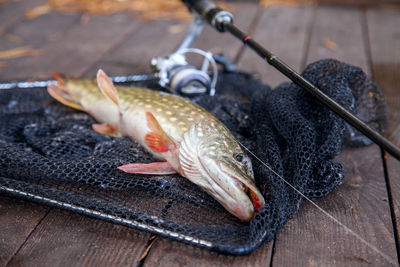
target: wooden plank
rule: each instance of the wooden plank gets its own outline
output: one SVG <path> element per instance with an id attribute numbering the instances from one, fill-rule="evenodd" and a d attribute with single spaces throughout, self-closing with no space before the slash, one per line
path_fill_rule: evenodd
<path id="1" fill-rule="evenodd" d="M 337 160 L 344 164 L 345 174 L 344 184 L 329 195 L 320 200 L 316 200 L 316 203 L 367 241 L 392 258 L 397 262 L 390 212 L 388 203 L 381 200 L 388 197 L 387 196 L 380 151 L 377 145 L 356 149 L 345 149 L 339 156 Z M 370 263 L 376 266 L 387 266 L 391 264 L 386 260 L 331 220 L 305 200 L 297 216 L 286 224 L 277 237 L 272 265 L 283 266 L 301 265 L 314 266 L 352 266 Z M 362 35 L 362 13 L 358 10 L 349 10 L 337 8 L 318 8 L 311 37 L 308 61 L 333 56 L 343 59 L 352 64 L 362 64 L 365 70 L 366 58 Z M 326 49 L 321 41 L 328 33 L 341 49 L 333 52 Z M 340 40 L 341 35 L 347 39 L 352 36 L 351 40 Z M 360 48 L 358 53 L 353 50 L 352 46 Z"/>
<path id="2" fill-rule="evenodd" d="M 20 200 L 3 196 L 0 196 L 0 266 L 5 266 L 26 240 L 29 235 L 46 213 L 49 208 Z"/>
<path id="3" fill-rule="evenodd" d="M 1 38 L 0 43 L 0 51 L 23 46 L 30 46 L 33 48 L 39 48 L 51 42 L 57 38 L 60 38 L 64 32 L 79 21 L 80 15 L 78 14 L 63 14 L 52 12 L 30 20 L 26 20 L 11 27 L 4 34 L 4 38 Z"/>
<path id="4" fill-rule="evenodd" d="M 204 50 L 209 51 L 215 54 L 219 54 L 221 53 L 233 60 L 234 60 L 240 50 L 243 46 L 241 41 L 234 38 L 231 34 L 227 33 L 221 33 L 217 31 L 213 28 L 207 24 L 204 28 L 202 33 L 193 45 L 193 47 L 197 47 Z M 250 31 L 251 24 L 255 18 L 257 14 L 258 9 L 256 5 L 253 4 L 237 3 L 235 5 L 231 5 L 232 9 L 231 11 L 234 16 L 234 22 L 237 27 L 246 32 Z"/>
<path id="5" fill-rule="evenodd" d="M 400 11 L 376 10 L 371 10 L 367 12 L 368 31 L 370 46 L 373 75 L 376 82 L 383 92 L 386 98 L 389 118 L 389 125 L 386 133 L 386 137 L 396 144 L 400 146 L 400 96 L 399 92 L 400 76 Z"/>
<path id="6" fill-rule="evenodd" d="M 371 0 L 318 0 L 315 2 L 319 5 L 327 5 L 331 6 L 333 5 L 346 6 L 367 7 L 381 7 L 394 8 L 398 8 L 400 5 L 400 1 L 398 0 L 383 0 L 379 1 Z"/>
<path id="7" fill-rule="evenodd" d="M 325 7 L 320 7 L 316 9 L 315 18 L 315 22 L 312 28 L 312 39 L 310 40 L 309 55 L 307 59 L 308 64 L 321 59 L 332 58 L 345 62 L 349 64 L 361 67 L 366 73 L 370 73 L 370 70 L 367 57 L 366 58 L 365 53 L 367 44 L 363 40 L 363 31 L 361 23 L 363 15 L 361 11 L 357 9 Z"/>
<path id="8" fill-rule="evenodd" d="M 7 1 L 0 4 L 0 36 L 10 27 L 15 24 L 25 19 L 25 12 L 36 6 L 43 4 L 46 0 L 40 0 L 22 1 L 14 0 L 12 1 Z"/>
<path id="9" fill-rule="evenodd" d="M 149 251 L 149 253 L 144 262 L 144 266 L 184 266 L 188 265 L 199 266 L 219 266 L 223 265 L 236 266 L 260 266 L 266 263 L 269 263 L 272 251 L 272 243 L 265 244 L 255 252 L 250 255 L 238 257 L 223 255 L 201 248 L 196 247 L 164 238 L 158 237 Z M 215 53 L 223 52 L 232 59 L 235 57 L 242 44 L 228 35 L 222 35 L 207 25 L 202 34 L 192 46 L 197 47 L 205 50 L 209 50 Z M 250 18 L 256 14 L 256 5 L 240 4 L 236 4 L 233 11 L 235 20 L 242 29 L 248 29 L 251 22 Z"/>
<path id="10" fill-rule="evenodd" d="M 400 79 L 400 31 L 399 27 L 400 19 L 400 11 L 376 10 L 369 10 L 367 14 L 368 31 L 370 46 L 373 75 L 377 84 L 382 90 L 385 96 L 387 104 L 389 119 L 389 123 L 386 137 L 393 141 L 396 145 L 400 145 L 400 93 L 399 89 Z M 393 210 L 395 222 L 398 232 L 400 229 L 400 162 L 392 157 L 387 155 L 386 159 L 387 165 L 388 178 L 393 199 Z M 400 239 L 397 243 L 400 244 Z"/>
<path id="11" fill-rule="evenodd" d="M 113 51 L 92 68 L 86 75 L 94 75 L 99 68 L 104 68 L 105 71 L 112 70 L 112 75 L 119 75 L 151 73 L 150 62 L 153 57 L 160 56 L 165 57 L 174 51 L 181 43 L 188 32 L 190 21 L 166 20 L 146 21 L 136 33 L 129 38 L 119 47 Z M 223 53 L 233 60 L 241 46 L 241 42 L 235 39 L 229 34 L 222 34 L 205 24 L 203 31 L 196 41 L 191 46 L 197 48 L 215 53 Z M 246 30 L 251 22 L 250 18 L 254 16 L 256 12 L 256 5 L 243 4 L 239 3 L 231 6 L 233 8 L 232 12 L 235 17 L 235 23 Z"/>
<path id="12" fill-rule="evenodd" d="M 112 51 L 90 69 L 86 74 L 90 76 L 95 74 L 99 68 L 103 68 L 107 73 L 117 75 L 151 73 L 150 62 L 153 57 L 158 56 L 166 56 L 174 50 L 180 43 L 186 34 L 186 29 L 190 21 L 163 20 L 156 20 L 154 21 L 148 21 L 142 24 L 138 31 L 125 40 L 118 48 Z"/>
<path id="13" fill-rule="evenodd" d="M 12 257 L 10 265 L 32 265 L 32 261 L 37 265 L 75 265 L 74 261 L 83 264 L 99 264 L 104 261 L 120 265 L 127 265 L 137 262 L 149 238 L 148 234 L 124 227 L 98 220 L 91 219 L 70 213 L 53 210 L 49 214 L 34 231 L 28 231 L 31 235 L 17 253 Z M 40 43 L 36 46 L 44 50 L 44 54 L 34 58 L 25 58 L 21 61 L 16 60 L 13 65 L 0 75 L 6 79 L 45 76 L 51 69 L 74 75 L 82 74 L 107 53 L 124 40 L 137 29 L 141 22 L 123 14 L 104 17 L 92 17 L 88 23 L 80 25 L 79 22 L 58 39 L 50 43 Z M 10 217 L 9 221 L 13 221 L 20 228 L 24 229 L 17 220 L 18 216 Z M 13 243 L 8 240 L 14 236 L 10 233 L 2 242 L 6 244 Z M 50 13 L 48 18 L 44 17 L 44 22 L 52 23 Z M 33 25 L 32 31 L 40 31 L 40 27 L 35 29 Z M 38 224 L 31 220 L 32 228 Z M 14 208 L 11 204 L 7 203 L 6 207 Z M 17 75 L 12 76 L 16 70 L 20 71 Z M 32 204 L 26 202 L 27 207 Z M 11 245 L 7 248 L 12 251 Z M 122 251 L 121 255 L 118 251 Z"/>
<path id="14" fill-rule="evenodd" d="M 17 255 L 13 259 L 8 266 L 19 266 L 23 265 L 36 266 L 135 266 L 137 262 L 144 250 L 148 238 L 148 234 L 123 226 L 111 223 L 107 223 L 97 219 L 93 219 L 66 211 L 52 210 L 48 216 L 41 222 Z"/>
<path id="15" fill-rule="evenodd" d="M 250 255 L 240 256 L 233 256 L 225 255 L 181 243 L 163 238 L 157 238 L 144 263 L 144 266 L 169 266 L 173 267 L 178 266 L 237 266 L 268 266 L 272 251 L 272 243 L 265 244 Z"/>
<path id="16" fill-rule="evenodd" d="M 374 145 L 368 147 L 344 150 L 337 159 L 345 166 L 345 177 L 344 184 L 325 198 L 314 201 L 322 208 L 358 234 L 367 241 L 392 258 L 397 261 L 390 214 L 387 199 L 386 189 L 384 180 L 379 148 Z M 305 201 L 301 207 L 298 215 L 292 220 L 287 223 L 277 237 L 273 264 L 279 266 L 293 266 L 293 264 L 304 266 L 354 266 L 369 263 L 375 266 L 390 266 L 389 262 L 365 245 L 310 204 Z"/>
<path id="17" fill-rule="evenodd" d="M 76 14 L 61 14 L 54 12 L 41 16 L 31 20 L 26 20 L 11 27 L 4 34 L 4 38 L 0 38 L 0 51 L 5 51 L 19 47 L 28 47 L 34 49 L 39 49 L 53 42 L 72 26 L 78 24 L 80 15 Z M 26 78 L 30 78 L 31 73 L 36 73 L 36 67 L 41 65 L 42 56 L 28 56 L 12 59 L 1 59 L 1 61 L 7 64 L 0 68 L 0 80 L 4 81 L 9 80 L 17 76 L 21 79 Z M 35 67 L 28 66 L 24 67 L 17 64 L 25 61 L 30 60 L 35 63 Z"/>
<path id="18" fill-rule="evenodd" d="M 203 249 L 193 247 L 182 244 L 171 245 L 170 241 L 163 239 L 157 239 L 145 261 L 145 265 L 151 266 L 161 264 L 162 262 L 166 262 L 170 265 L 175 266 L 180 266 L 188 264 L 211 266 L 217 265 L 250 266 L 264 266 L 270 263 L 273 244 L 272 242 L 265 244 L 251 255 L 238 257 L 222 255 L 213 252 L 209 252 Z M 246 53 L 239 62 L 240 69 L 247 71 L 252 68 L 254 63 L 250 60 L 246 59 Z M 274 8 L 274 14 L 280 14 L 293 15 L 293 13 L 299 14 L 291 8 Z M 271 78 L 276 80 L 280 79 L 280 74 L 276 72 L 270 74 Z M 257 27 L 262 29 L 263 27 L 262 23 L 269 23 L 269 21 L 261 20 Z M 225 50 L 231 50 L 226 48 L 227 43 L 221 42 L 220 46 Z M 297 63 L 296 67 L 300 68 L 301 57 L 296 61 L 292 61 Z M 301 9 L 301 14 L 312 14 L 309 12 Z M 270 39 L 264 38 L 265 42 L 273 41 L 273 35 Z M 241 13 L 236 14 L 237 21 L 239 21 Z M 242 29 L 249 29 L 245 25 L 241 26 Z M 288 52 L 292 48 L 288 47 L 285 51 Z M 284 23 L 286 22 L 283 18 L 280 21 Z M 276 24 L 276 27 L 278 28 L 282 25 Z M 303 27 L 300 31 L 306 32 Z M 302 26 L 306 27 L 306 23 Z"/>
<path id="19" fill-rule="evenodd" d="M 400 181 L 399 183 L 400 177 L 400 162 L 396 159 L 393 157 L 388 155 L 386 158 L 387 166 L 388 177 L 390 185 L 390 189 L 392 196 L 394 218 L 394 222 L 397 229 L 397 234 L 399 234 L 400 226 Z M 397 236 L 397 240 L 399 246 L 400 244 L 400 236 Z M 386 201 L 389 199 L 385 199 Z"/>
<path id="20" fill-rule="evenodd" d="M 290 66 L 299 72 L 305 50 L 307 41 L 309 24 L 312 18 L 313 11 L 311 8 L 295 7 L 270 7 L 265 10 L 255 31 L 253 38 L 270 51 L 278 56 Z M 246 49 L 238 65 L 241 70 L 253 73 L 258 73 L 262 81 L 270 86 L 274 87 L 283 82 L 289 80 L 285 76 L 270 66 L 252 51 Z"/>
<path id="21" fill-rule="evenodd" d="M 2 68 L 2 76 L 11 79 L 44 78 L 48 78 L 50 71 L 65 73 L 76 76 L 80 76 L 112 49 L 139 27 L 140 22 L 125 14 L 117 14 L 109 16 L 92 16 L 86 24 L 78 24 L 73 27 L 60 38 L 50 43 L 46 43 L 39 47 L 44 52 L 40 55 L 31 57 L 18 58 L 10 61 L 6 68 Z M 26 73 L 19 71 L 22 69 L 35 69 L 35 77 L 30 77 Z"/>
<path id="22" fill-rule="evenodd" d="M 337 5 L 341 6 L 372 7 L 377 7 L 398 8 L 400 5 L 400 0 L 382 0 L 378 1 L 372 0 L 316 0 L 312 1 L 306 0 L 297 0 L 296 2 L 288 0 L 282 0 L 281 3 L 285 3 L 292 4 L 296 3 L 300 5 L 308 5 L 312 4 L 320 6 L 337 6 Z M 260 2 L 259 0 L 225 0 L 228 2 L 251 2 L 253 3 Z M 261 2 L 267 5 L 273 3 L 271 4 L 275 4 L 279 1 L 261 0 Z"/>
<path id="23" fill-rule="evenodd" d="M 10 260 L 34 229 L 40 220 L 42 220 L 49 208 L 28 202 L 1 196 L 0 201 L 0 266 L 4 265 Z M 12 48 L 15 46 L 21 46 L 30 45 L 39 47 L 47 43 L 51 35 L 56 32 L 63 31 L 70 27 L 78 17 L 73 15 L 50 14 L 30 20 L 27 20 L 16 24 L 9 28 L 0 39 L 0 50 Z M 32 1 L 14 2 L 3 3 L 0 7 L 1 24 L 7 16 L 3 16 L 3 12 L 7 14 L 11 14 L 15 17 L 24 17 L 25 9 L 32 7 L 32 4 L 36 5 L 38 1 Z M 0 69 L 0 80 L 9 80 L 9 77 L 4 70 L 10 67 L 15 71 L 28 77 L 35 75 L 36 68 L 24 68 L 16 69 L 9 65 Z M 16 44 L 6 38 L 9 33 L 21 39 L 21 43 Z M 9 12 L 12 8 L 13 12 Z"/>

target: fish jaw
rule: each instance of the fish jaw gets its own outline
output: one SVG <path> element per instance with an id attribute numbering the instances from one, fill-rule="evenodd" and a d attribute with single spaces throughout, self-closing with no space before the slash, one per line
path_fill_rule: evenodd
<path id="1" fill-rule="evenodd" d="M 264 198 L 254 184 L 254 180 L 251 168 L 248 170 L 235 162 L 234 153 L 227 147 L 233 147 L 233 150 L 241 152 L 240 147 L 227 131 L 226 127 L 218 127 L 215 122 L 206 121 L 192 126 L 189 131 L 184 134 L 183 140 L 180 145 L 179 158 L 182 171 L 185 177 L 194 183 L 198 185 L 205 191 L 211 195 L 228 211 L 243 221 L 249 221 L 253 218 L 255 211 L 259 210 L 264 204 Z"/>
<path id="2" fill-rule="evenodd" d="M 240 181 L 244 177 L 239 177 L 238 175 L 234 176 L 229 172 L 225 172 L 223 166 L 227 164 L 219 159 L 211 158 L 201 158 L 201 164 L 203 169 L 204 177 L 207 178 L 211 188 L 212 195 L 217 199 L 224 208 L 241 220 L 246 222 L 251 220 L 254 216 L 255 208 L 248 194 L 249 188 Z"/>
<path id="3" fill-rule="evenodd" d="M 223 175 L 227 176 L 227 181 L 230 177 L 233 180 L 240 185 L 238 186 L 243 189 L 247 196 L 250 200 L 252 204 L 254 211 L 258 211 L 265 205 L 265 201 L 261 193 L 257 188 L 254 183 L 254 178 L 247 173 L 243 171 L 230 161 L 219 161 L 219 170 Z"/>

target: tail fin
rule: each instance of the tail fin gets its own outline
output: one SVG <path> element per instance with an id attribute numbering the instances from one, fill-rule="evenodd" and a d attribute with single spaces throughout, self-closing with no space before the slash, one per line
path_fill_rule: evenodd
<path id="1" fill-rule="evenodd" d="M 47 90 L 50 95 L 55 99 L 65 105 L 75 109 L 82 110 L 83 110 L 82 106 L 77 103 L 75 98 L 73 97 L 72 92 L 66 85 L 64 81 L 58 73 L 52 72 L 52 76 L 57 80 L 57 83 L 53 83 L 48 86 Z"/>

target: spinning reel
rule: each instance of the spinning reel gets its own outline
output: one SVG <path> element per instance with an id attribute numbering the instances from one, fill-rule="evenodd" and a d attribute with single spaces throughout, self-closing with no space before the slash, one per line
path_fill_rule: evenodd
<path id="1" fill-rule="evenodd" d="M 167 89 L 172 93 L 187 96 L 192 96 L 204 94 L 214 95 L 218 77 L 218 73 L 217 62 L 223 65 L 224 69 L 230 71 L 235 69 L 233 62 L 229 59 L 221 55 L 215 55 L 210 52 L 195 48 L 190 48 L 190 46 L 202 31 L 203 25 L 203 20 L 196 16 L 193 21 L 189 29 L 189 32 L 177 50 L 167 57 L 156 57 L 151 60 L 151 64 L 154 72 L 155 72 L 161 86 Z M 196 68 L 195 66 L 188 63 L 187 58 L 187 54 L 196 54 L 203 57 L 203 61 L 200 68 Z"/>
<path id="2" fill-rule="evenodd" d="M 166 58 L 158 57 L 153 59 L 151 63 L 153 67 L 158 72 L 159 84 L 168 89 L 175 94 L 180 94 L 190 96 L 207 93 L 211 95 L 215 95 L 215 90 L 218 74 L 216 63 L 210 52 L 206 52 L 202 50 L 193 48 L 184 48 L 172 54 Z M 185 56 L 188 53 L 192 53 L 200 55 L 204 57 L 201 69 L 198 69 L 191 65 L 187 62 Z M 211 78 L 208 70 L 211 62 L 212 76 Z"/>

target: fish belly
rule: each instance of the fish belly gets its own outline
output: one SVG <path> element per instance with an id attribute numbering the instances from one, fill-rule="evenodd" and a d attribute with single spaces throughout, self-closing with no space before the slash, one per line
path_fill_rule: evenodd
<path id="1" fill-rule="evenodd" d="M 120 117 L 118 107 L 110 101 L 106 100 L 100 101 L 98 101 L 94 103 L 88 108 L 87 112 L 95 118 L 97 122 L 103 123 L 107 123 L 114 126 L 117 128 L 119 128 L 120 121 L 119 123 Z"/>
<path id="2" fill-rule="evenodd" d="M 150 131 L 149 127 L 148 127 L 146 119 L 145 112 L 131 111 L 127 111 L 129 112 L 124 113 L 120 121 L 120 127 L 122 135 L 127 136 L 140 144 L 155 157 L 160 160 L 165 160 L 163 155 L 152 150 L 148 146 L 145 141 L 145 137 Z"/>

